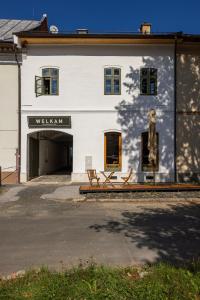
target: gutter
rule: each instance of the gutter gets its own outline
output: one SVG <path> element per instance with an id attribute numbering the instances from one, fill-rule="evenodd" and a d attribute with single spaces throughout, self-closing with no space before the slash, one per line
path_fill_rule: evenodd
<path id="1" fill-rule="evenodd" d="M 84 39 L 91 38 L 113 38 L 113 39 L 118 38 L 127 39 L 125 38 L 140 39 L 171 39 L 173 40 L 175 36 L 176 35 L 172 33 L 160 34 L 161 33 L 153 34 L 129 33 L 86 33 L 88 34 L 82 33 L 59 33 L 55 34 L 47 31 L 20 31 L 22 32 L 17 32 L 14 34 L 21 38 L 50 38 L 78 38 L 76 39 L 82 38 L 86 38 Z"/>
<path id="2" fill-rule="evenodd" d="M 18 55 L 16 46 L 14 44 L 14 50 L 15 58 L 18 68 L 18 146 L 17 159 L 17 163 L 18 179 L 18 183 L 20 183 L 21 164 L 21 65 L 18 59 Z"/>
<path id="3" fill-rule="evenodd" d="M 177 119 L 176 121 L 177 113 L 177 78 L 177 35 L 175 36 L 174 47 L 174 180 L 176 184 L 177 182 L 177 160 L 176 162 L 177 156 L 177 143 L 176 145 L 177 139 Z"/>

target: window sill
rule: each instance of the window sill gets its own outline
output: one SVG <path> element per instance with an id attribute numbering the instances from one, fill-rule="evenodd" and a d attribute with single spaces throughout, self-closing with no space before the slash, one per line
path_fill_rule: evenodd
<path id="1" fill-rule="evenodd" d="M 159 170 L 157 166 L 154 170 L 152 167 L 143 167 L 142 170 L 142 172 L 146 173 L 150 173 L 159 172 Z"/>
<path id="2" fill-rule="evenodd" d="M 158 94 L 141 94 L 140 92 L 140 96 L 158 96 Z"/>
<path id="3" fill-rule="evenodd" d="M 46 96 L 44 97 L 49 96 L 59 96 L 59 94 L 43 94 L 39 96 L 35 96 L 38 98 L 39 97 L 41 97 Z"/>
<path id="4" fill-rule="evenodd" d="M 121 168 L 115 167 L 112 168 L 111 166 L 110 168 L 106 168 L 105 167 L 104 172 L 121 172 Z"/>
<path id="5" fill-rule="evenodd" d="M 121 94 L 104 94 L 104 96 L 121 96 Z"/>

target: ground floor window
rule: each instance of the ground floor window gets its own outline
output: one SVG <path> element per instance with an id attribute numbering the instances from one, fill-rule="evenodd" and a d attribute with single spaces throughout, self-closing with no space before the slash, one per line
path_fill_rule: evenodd
<path id="1" fill-rule="evenodd" d="M 115 170 L 116 171 L 121 171 L 121 165 L 122 157 L 121 159 L 122 148 L 122 144 L 121 133 L 115 132 L 109 132 L 104 134 L 104 165 L 105 171 Z"/>
<path id="2" fill-rule="evenodd" d="M 155 167 L 149 162 L 149 157 L 148 140 L 148 132 L 143 132 L 141 137 L 142 143 L 142 171 L 150 171 L 150 172 L 154 171 L 158 171 L 159 165 L 159 150 L 158 152 L 159 146 L 159 137 L 158 133 L 156 133 L 157 145 L 157 159 Z"/>

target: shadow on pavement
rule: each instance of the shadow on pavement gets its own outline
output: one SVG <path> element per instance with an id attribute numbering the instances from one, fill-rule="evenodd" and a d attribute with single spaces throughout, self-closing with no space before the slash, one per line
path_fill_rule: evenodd
<path id="1" fill-rule="evenodd" d="M 158 255 L 156 262 L 165 261 L 177 264 L 181 264 L 184 262 L 200 257 L 200 205 L 196 204 L 184 205 L 169 205 L 168 208 L 142 208 L 141 212 L 132 212 L 126 211 L 122 212 L 120 221 L 113 219 L 108 220 L 105 224 L 95 224 L 89 227 L 97 232 L 106 231 L 113 234 L 122 234 L 129 240 L 136 245 L 137 248 L 141 249 L 144 247 L 151 250 L 155 250 Z"/>

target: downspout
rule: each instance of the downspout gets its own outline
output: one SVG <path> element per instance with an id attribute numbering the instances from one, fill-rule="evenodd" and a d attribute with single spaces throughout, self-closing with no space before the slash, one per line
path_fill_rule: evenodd
<path id="1" fill-rule="evenodd" d="M 177 160 L 176 162 L 177 156 L 177 118 L 176 120 L 177 115 L 176 110 L 177 112 L 177 34 L 175 35 L 174 52 L 174 180 L 176 184 L 177 182 Z"/>
<path id="2" fill-rule="evenodd" d="M 18 183 L 20 183 L 21 164 L 21 66 L 18 57 L 16 45 L 14 45 L 14 50 L 15 58 L 18 68 L 18 151 L 17 155 L 18 155 L 17 159 L 18 163 L 17 169 L 18 173 Z"/>

